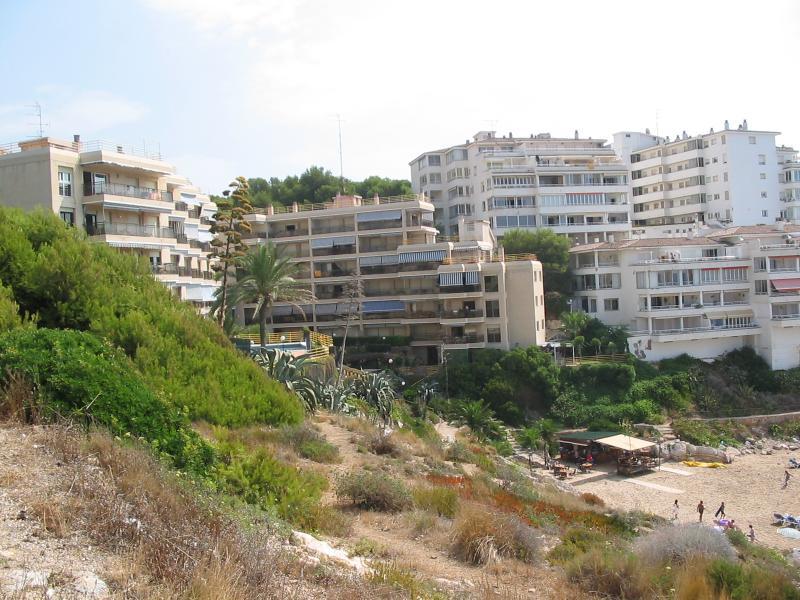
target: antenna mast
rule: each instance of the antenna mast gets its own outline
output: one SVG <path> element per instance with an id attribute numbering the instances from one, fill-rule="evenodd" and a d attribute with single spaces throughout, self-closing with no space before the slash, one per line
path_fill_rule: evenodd
<path id="1" fill-rule="evenodd" d="M 43 116 L 42 107 L 38 101 L 33 104 L 34 105 L 29 105 L 29 108 L 33 109 L 33 116 L 37 117 L 38 121 L 38 138 L 44 138 L 44 127 L 50 124 L 43 122 Z"/>

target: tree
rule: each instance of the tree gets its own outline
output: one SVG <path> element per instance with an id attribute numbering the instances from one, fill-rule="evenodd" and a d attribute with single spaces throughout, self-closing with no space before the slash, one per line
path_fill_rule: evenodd
<path id="1" fill-rule="evenodd" d="M 590 343 L 596 350 L 596 354 L 600 356 L 601 350 L 601 348 L 602 344 L 600 339 L 596 337 L 595 337 L 591 339 Z"/>
<path id="2" fill-rule="evenodd" d="M 218 302 L 214 308 L 219 326 L 223 327 L 228 307 L 228 298 L 229 276 L 241 258 L 245 254 L 246 246 L 242 239 L 242 233 L 251 231 L 251 225 L 244 220 L 244 216 L 253 212 L 247 179 L 239 175 L 229 186 L 230 189 L 223 191 L 223 197 L 217 205 L 218 209 L 214 216 L 214 222 L 210 229 L 211 233 L 216 235 L 210 245 L 215 249 L 208 255 L 219 260 L 211 266 L 217 273 L 221 273 L 222 286 L 214 293 L 218 296 Z"/>
<path id="3" fill-rule="evenodd" d="M 260 346 L 264 348 L 267 342 L 267 321 L 271 318 L 273 302 L 289 302 L 296 306 L 301 302 L 309 302 L 314 299 L 313 294 L 295 279 L 302 267 L 297 263 L 291 262 L 290 258 L 284 257 L 272 242 L 253 248 L 240 259 L 236 283 L 232 286 L 231 295 L 234 302 L 256 302 L 255 314 L 259 324 Z"/>
<path id="4" fill-rule="evenodd" d="M 501 242 L 507 254 L 515 254 L 534 253 L 542 264 L 546 306 L 546 310 L 552 318 L 556 318 L 566 310 L 566 300 L 570 293 L 571 281 L 569 254 L 570 243 L 568 237 L 556 235 L 550 229 L 542 228 L 533 230 L 521 229 L 511 230 L 504 234 Z"/>
<path id="5" fill-rule="evenodd" d="M 483 439 L 497 439 L 501 437 L 502 433 L 502 427 L 499 422 L 495 419 L 494 413 L 488 405 L 482 400 L 475 400 L 477 401 L 466 402 L 460 405 L 457 410 L 456 418 L 456 422 L 462 425 L 467 425 L 478 438 Z"/>
<path id="6" fill-rule="evenodd" d="M 612 340 L 608 342 L 607 346 L 609 351 L 613 358 L 614 355 L 617 347 L 617 344 Z"/>
<path id="7" fill-rule="evenodd" d="M 579 357 L 582 357 L 582 352 L 583 346 L 585 343 L 585 338 L 586 337 L 578 335 L 580 336 L 576 336 L 573 340 L 574 347 L 578 350 L 578 353 Z"/>
<path id="8" fill-rule="evenodd" d="M 587 313 L 580 311 L 564 313 L 561 317 L 562 328 L 569 339 L 573 339 L 577 336 L 581 334 L 586 327 L 591 318 Z"/>

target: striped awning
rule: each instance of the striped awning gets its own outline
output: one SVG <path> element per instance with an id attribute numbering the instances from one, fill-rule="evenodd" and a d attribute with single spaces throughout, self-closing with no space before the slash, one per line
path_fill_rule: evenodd
<path id="1" fill-rule="evenodd" d="M 467 271 L 464 275 L 465 285 L 479 285 L 479 271 Z"/>
<path id="2" fill-rule="evenodd" d="M 439 287 L 452 286 L 460 286 L 464 285 L 464 274 L 461 270 L 456 272 L 439 273 Z"/>
<path id="3" fill-rule="evenodd" d="M 378 256 L 374 256 L 360 257 L 359 262 L 362 267 L 366 266 L 387 265 L 394 265 L 398 263 L 398 255 L 382 255 Z"/>
<path id="4" fill-rule="evenodd" d="M 108 241 L 107 244 L 112 247 L 123 248 L 153 249 L 161 249 L 163 246 L 163 244 L 158 244 L 145 242 L 123 241 Z"/>
<path id="5" fill-rule="evenodd" d="M 784 292 L 800 290 L 800 278 L 789 278 L 785 279 L 776 279 L 770 280 L 776 291 Z"/>
<path id="6" fill-rule="evenodd" d="M 399 253 L 399 262 L 402 264 L 417 262 L 425 262 L 440 261 L 444 259 L 446 255 L 446 250 L 433 250 L 431 251 L 403 252 Z"/>
<path id="7" fill-rule="evenodd" d="M 397 311 L 401 311 L 405 309 L 405 305 L 403 301 L 368 301 L 362 303 L 362 312 L 365 313 L 392 312 Z"/>

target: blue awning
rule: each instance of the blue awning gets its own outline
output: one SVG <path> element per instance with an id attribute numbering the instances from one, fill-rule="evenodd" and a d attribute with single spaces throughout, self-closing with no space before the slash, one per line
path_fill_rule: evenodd
<path id="1" fill-rule="evenodd" d="M 479 285 L 479 271 L 467 271 L 464 275 L 465 285 Z"/>
<path id="2" fill-rule="evenodd" d="M 365 313 L 391 312 L 398 311 L 402 311 L 405 309 L 405 305 L 403 301 L 367 301 L 362 304 L 362 312 Z"/>
<path id="3" fill-rule="evenodd" d="M 402 264 L 417 262 L 425 262 L 440 261 L 444 259 L 446 255 L 446 250 L 434 250 L 432 251 L 402 252 L 399 255 L 399 262 Z"/>
<path id="4" fill-rule="evenodd" d="M 450 286 L 460 286 L 464 284 L 464 274 L 461 270 L 456 272 L 442 273 L 439 274 L 439 284 L 441 287 Z"/>
<path id="5" fill-rule="evenodd" d="M 398 255 L 381 255 L 375 256 L 360 257 L 359 262 L 362 267 L 366 266 L 387 265 L 393 265 L 398 263 Z"/>
<path id="6" fill-rule="evenodd" d="M 402 211 L 398 210 L 393 210 L 391 211 L 381 211 L 365 212 L 357 214 L 357 220 L 359 223 L 366 222 L 372 222 L 386 220 L 402 220 Z"/>

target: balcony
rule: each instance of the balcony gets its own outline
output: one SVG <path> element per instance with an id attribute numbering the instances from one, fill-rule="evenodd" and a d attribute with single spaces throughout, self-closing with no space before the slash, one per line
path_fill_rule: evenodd
<path id="1" fill-rule="evenodd" d="M 476 347 L 476 345 L 484 345 L 486 341 L 485 336 L 477 334 L 468 334 L 461 336 L 445 336 L 442 341 L 443 345 L 447 346 L 462 347 Z"/>
<path id="2" fill-rule="evenodd" d="M 668 329 L 648 331 L 649 330 L 637 331 L 630 331 L 628 335 L 648 335 L 652 337 L 657 341 L 662 342 L 678 341 L 690 339 L 711 339 L 721 337 L 735 337 L 745 335 L 754 335 L 761 326 L 754 322 L 749 324 L 718 326 L 708 326 L 679 329 Z"/>
<path id="3" fill-rule="evenodd" d="M 353 224 L 336 224 L 332 225 L 322 224 L 312 224 L 312 235 L 335 233 L 352 233 L 356 230 Z"/>
<path id="4" fill-rule="evenodd" d="M 359 222 L 358 227 L 359 231 L 379 230 L 386 229 L 397 229 L 402 228 L 402 220 L 398 219 L 390 219 L 392 220 L 369 221 Z"/>
<path id="5" fill-rule="evenodd" d="M 166 238 L 177 238 L 177 234 L 173 229 L 156 226 L 144 226 L 122 223 L 105 223 L 101 222 L 93 225 L 87 225 L 86 229 L 89 236 L 113 235 L 139 237 Z"/>
<path id="6" fill-rule="evenodd" d="M 631 266 L 665 265 L 674 264 L 683 264 L 701 262 L 728 262 L 733 261 L 749 263 L 749 259 L 735 256 L 725 255 L 727 256 L 693 257 L 660 258 L 637 261 L 630 263 Z"/>
<path id="7" fill-rule="evenodd" d="M 304 237 L 309 235 L 308 230 L 304 229 L 297 229 L 295 230 L 289 230 L 269 231 L 269 237 L 272 238 Z M 264 234 L 264 237 L 267 237 L 267 234 Z"/>
<path id="8" fill-rule="evenodd" d="M 774 315 L 770 318 L 774 325 L 782 328 L 791 327 L 800 327 L 800 312 L 795 314 L 790 314 Z"/>
<path id="9" fill-rule="evenodd" d="M 168 191 L 122 184 L 97 182 L 83 185 L 83 195 L 86 197 L 101 195 L 108 195 L 152 201 L 169 203 L 173 203 L 173 194 Z"/>
<path id="10" fill-rule="evenodd" d="M 183 277 L 190 277 L 196 279 L 201 279 L 209 281 L 216 281 L 215 273 L 212 271 L 204 271 L 197 269 L 192 269 L 188 267 L 180 266 L 174 263 L 165 263 L 158 265 L 151 265 L 151 272 L 156 275 L 171 275 Z"/>

